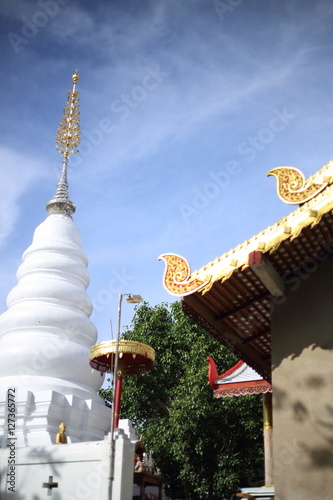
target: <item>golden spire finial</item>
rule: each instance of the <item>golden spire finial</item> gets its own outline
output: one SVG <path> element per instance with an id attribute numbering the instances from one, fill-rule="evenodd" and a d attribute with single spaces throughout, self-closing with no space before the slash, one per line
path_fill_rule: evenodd
<path id="1" fill-rule="evenodd" d="M 74 74 L 72 76 L 73 83 L 76 84 L 78 81 L 80 76 L 77 69 L 76 69 Z"/>
<path id="2" fill-rule="evenodd" d="M 78 152 L 77 148 L 80 142 L 80 124 L 79 97 L 79 93 L 76 89 L 76 85 L 79 79 L 78 71 L 76 70 L 72 76 L 73 84 L 72 90 L 68 91 L 68 98 L 63 113 L 61 122 L 56 137 L 56 144 L 57 149 L 64 158 L 68 158 L 70 154 L 74 154 Z"/>
<path id="3" fill-rule="evenodd" d="M 63 162 L 61 176 L 54 196 L 46 205 L 47 210 L 50 214 L 54 213 L 61 214 L 71 217 L 75 210 L 75 206 L 71 201 L 68 194 L 67 171 L 67 167 L 69 156 L 78 152 L 77 148 L 80 142 L 79 103 L 79 93 L 76 89 L 76 85 L 79 79 L 79 77 L 77 69 L 72 76 L 73 84 L 73 88 L 69 91 L 61 122 L 56 137 L 57 149 L 63 157 Z"/>

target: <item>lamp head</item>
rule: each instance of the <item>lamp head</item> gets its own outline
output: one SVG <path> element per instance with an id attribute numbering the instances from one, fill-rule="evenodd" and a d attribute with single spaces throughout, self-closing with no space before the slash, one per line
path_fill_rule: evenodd
<path id="1" fill-rule="evenodd" d="M 129 303 L 139 303 L 143 301 L 142 297 L 139 295 L 128 294 L 126 300 Z"/>

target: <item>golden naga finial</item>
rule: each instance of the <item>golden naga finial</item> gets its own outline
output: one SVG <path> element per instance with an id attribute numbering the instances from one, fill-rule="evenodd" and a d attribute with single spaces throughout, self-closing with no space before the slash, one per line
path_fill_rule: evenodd
<path id="1" fill-rule="evenodd" d="M 314 197 L 320 192 L 331 182 L 331 178 L 323 178 L 321 182 L 313 182 L 310 177 L 307 181 L 304 175 L 298 168 L 282 166 L 273 169 L 268 172 L 266 176 L 275 176 L 277 180 L 277 193 L 281 200 L 289 204 L 302 204 Z"/>
<path id="2" fill-rule="evenodd" d="M 62 117 L 62 120 L 58 129 L 58 132 L 56 136 L 56 148 L 64 158 L 68 158 L 70 154 L 74 154 L 78 152 L 77 148 L 80 142 L 80 124 L 79 97 L 79 93 L 76 89 L 76 85 L 79 79 L 79 77 L 77 69 L 72 76 L 73 84 L 72 90 L 68 91 L 68 96 Z"/>
<path id="3" fill-rule="evenodd" d="M 176 254 L 167 253 L 169 254 L 161 254 L 158 260 L 164 260 L 166 264 L 163 280 L 164 287 L 170 294 L 178 296 L 183 296 L 191 294 L 202 288 L 211 281 L 211 276 L 207 276 L 207 279 L 203 280 L 195 276 L 191 276 L 189 264 L 186 259 Z"/>

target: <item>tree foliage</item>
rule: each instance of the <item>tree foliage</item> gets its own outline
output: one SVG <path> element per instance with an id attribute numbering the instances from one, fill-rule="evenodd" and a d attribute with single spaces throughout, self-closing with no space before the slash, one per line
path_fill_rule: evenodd
<path id="1" fill-rule="evenodd" d="M 170 305 L 162 304 L 151 308 L 147 303 L 137 308 L 131 327 L 121 338 L 146 343 L 155 349 L 156 361 L 153 369 L 147 374 L 138 378 L 128 377 L 124 379 L 122 397 L 121 418 L 130 418 L 144 438 L 146 447 L 152 454 L 155 465 L 160 469 L 165 479 L 166 493 L 170 499 L 202 500 L 228 497 L 241 486 L 253 485 L 262 471 L 263 455 L 262 422 L 262 400 L 260 396 L 248 396 L 214 399 L 207 378 L 207 355 L 214 358 L 220 373 L 228 369 L 238 360 L 231 353 L 183 313 L 179 301 Z M 102 391 L 103 398 L 110 402 L 111 396 L 109 391 Z"/>

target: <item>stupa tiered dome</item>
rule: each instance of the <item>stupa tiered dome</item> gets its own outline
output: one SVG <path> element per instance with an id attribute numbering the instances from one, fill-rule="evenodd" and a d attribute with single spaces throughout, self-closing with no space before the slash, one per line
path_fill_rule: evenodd
<path id="1" fill-rule="evenodd" d="M 72 219 L 75 208 L 69 197 L 67 179 L 67 165 L 70 154 L 75 153 L 79 138 L 78 92 L 76 86 L 79 76 L 77 72 L 73 75 L 73 88 L 70 92 L 57 138 L 58 148 L 64 158 L 61 175 L 54 197 L 47 203 L 48 217 L 35 230 L 32 243 L 23 254 L 22 263 L 17 270 L 17 284 L 10 292 L 7 299 L 8 310 L 0 316 L 0 401 L 5 401 L 7 388 L 16 388 L 17 420 L 17 436 L 19 446 L 53 444 L 60 422 L 66 422 L 69 442 L 103 439 L 110 426 L 110 418 L 104 402 L 97 394 L 103 380 L 99 373 L 92 371 L 89 365 L 89 349 L 97 340 L 97 330 L 89 318 L 92 312 L 92 303 L 86 292 L 89 283 L 88 260 L 81 246 L 81 236 Z M 0 423 L 3 428 L 2 439 L 5 444 L 7 434 L 4 415 Z"/>

